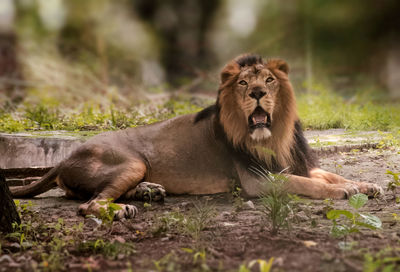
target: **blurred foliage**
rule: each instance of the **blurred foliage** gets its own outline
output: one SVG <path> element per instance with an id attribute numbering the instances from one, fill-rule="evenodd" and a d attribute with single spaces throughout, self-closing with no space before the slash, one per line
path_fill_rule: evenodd
<path id="1" fill-rule="evenodd" d="M 399 0 L 355 0 L 351 1 L 293 0 L 282 1 L 198 0 L 179 1 L 175 0 L 84 0 L 2 0 L 0 7 L 0 49 L 4 54 L 0 56 L 0 110 L 2 131 L 18 131 L 26 129 L 113 129 L 147 123 L 188 112 L 187 105 L 165 104 L 166 108 L 144 113 L 140 105 L 145 101 L 152 101 L 152 96 L 170 91 L 181 93 L 207 93 L 215 96 L 218 85 L 218 72 L 228 60 L 244 52 L 253 52 L 269 57 L 280 57 L 287 60 L 291 68 L 290 76 L 299 98 L 299 112 L 307 128 L 327 128 L 338 127 L 387 130 L 399 127 L 398 106 L 391 101 L 400 95 L 400 34 Z"/>

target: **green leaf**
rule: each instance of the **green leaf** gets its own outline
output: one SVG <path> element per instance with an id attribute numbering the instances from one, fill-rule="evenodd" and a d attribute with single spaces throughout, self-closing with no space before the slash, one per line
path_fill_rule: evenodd
<path id="1" fill-rule="evenodd" d="M 268 262 L 264 260 L 260 259 L 253 260 L 249 263 L 248 267 L 251 268 L 257 263 L 259 264 L 259 271 L 262 272 L 269 272 L 271 270 L 274 259 L 272 256 L 268 261 Z"/>
<path id="2" fill-rule="evenodd" d="M 340 241 L 338 244 L 339 248 L 344 251 L 348 251 L 353 249 L 353 247 L 358 243 L 353 241 L 352 242 Z"/>
<path id="3" fill-rule="evenodd" d="M 349 234 L 350 230 L 347 226 L 343 225 L 334 225 L 331 230 L 331 235 L 336 238 L 342 237 L 343 236 L 347 236 L 345 235 Z"/>
<path id="4" fill-rule="evenodd" d="M 352 227 L 349 229 L 349 233 L 357 233 L 361 231 L 356 227 Z"/>
<path id="5" fill-rule="evenodd" d="M 113 203 L 109 203 L 108 205 L 109 209 L 112 209 L 114 211 L 120 210 L 122 209 L 121 206 L 117 205 L 119 204 Z"/>
<path id="6" fill-rule="evenodd" d="M 240 266 L 238 272 L 251 272 L 249 268 L 248 268 L 243 264 L 241 265 Z"/>
<path id="7" fill-rule="evenodd" d="M 181 248 L 184 252 L 191 253 L 195 252 L 194 251 L 193 249 L 189 248 Z"/>
<path id="8" fill-rule="evenodd" d="M 363 226 L 367 227 L 371 229 L 376 229 L 381 228 L 382 224 L 381 220 L 376 216 L 369 214 L 360 214 L 362 213 L 358 214 L 363 218 Z M 357 220 L 356 224 L 358 222 Z"/>
<path id="9" fill-rule="evenodd" d="M 365 205 L 368 200 L 368 196 L 364 194 L 359 193 L 354 195 L 349 199 L 349 203 L 353 208 L 358 209 Z"/>
<path id="10" fill-rule="evenodd" d="M 393 178 L 396 182 L 399 181 L 399 177 L 400 173 L 395 173 L 389 170 L 387 170 L 386 174 L 392 175 Z"/>
<path id="11" fill-rule="evenodd" d="M 353 217 L 353 215 L 350 211 L 344 210 L 329 210 L 326 215 L 328 219 L 333 220 L 337 219 L 341 216 L 339 215 L 343 215 L 350 219 L 354 218 Z"/>

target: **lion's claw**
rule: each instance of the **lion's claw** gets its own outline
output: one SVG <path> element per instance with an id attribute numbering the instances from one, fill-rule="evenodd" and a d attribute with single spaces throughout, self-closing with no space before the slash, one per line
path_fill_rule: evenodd
<path id="1" fill-rule="evenodd" d="M 152 183 L 146 182 L 140 182 L 135 189 L 136 190 L 135 194 L 135 198 L 139 200 L 142 200 L 147 202 L 154 201 L 163 201 L 166 195 L 166 192 L 163 186 L 159 184 Z"/>
<path id="2" fill-rule="evenodd" d="M 114 219 L 119 220 L 123 218 L 125 218 L 127 219 L 135 217 L 138 212 L 138 210 L 134 205 L 122 204 L 117 204 L 122 207 L 121 208 L 121 209 L 115 211 Z"/>
<path id="3" fill-rule="evenodd" d="M 364 182 L 356 182 L 356 184 L 358 187 L 361 193 L 368 195 L 370 197 L 384 196 L 384 191 L 382 187 L 376 184 Z"/>

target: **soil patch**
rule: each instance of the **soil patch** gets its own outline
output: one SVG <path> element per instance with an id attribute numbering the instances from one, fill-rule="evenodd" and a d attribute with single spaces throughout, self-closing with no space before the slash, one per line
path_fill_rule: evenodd
<path id="1" fill-rule="evenodd" d="M 333 223 L 324 216 L 331 205 L 336 209 L 350 209 L 347 199 L 331 202 L 320 200 L 303 200 L 298 203 L 292 215 L 290 229 L 282 229 L 275 237 L 270 234 L 270 223 L 265 217 L 259 200 L 247 201 L 229 194 L 197 197 L 179 196 L 168 196 L 164 204 L 135 202 L 140 214 L 134 219 L 110 223 L 93 218 L 83 218 L 76 214 L 79 201 L 65 199 L 58 188 L 31 200 L 20 200 L 18 206 L 22 212 L 23 224 L 15 233 L 7 237 L 1 233 L 0 271 L 15 271 L 19 269 L 26 271 L 44 270 L 49 271 L 108 271 L 112 270 L 131 271 L 238 271 L 241 265 L 248 267 L 249 262 L 260 259 L 266 261 L 273 257 L 272 271 L 374 271 L 391 265 L 396 272 L 400 269 L 400 252 L 398 248 L 400 236 L 400 219 L 394 215 L 398 213 L 399 205 L 395 200 L 395 192 L 388 192 L 381 199 L 371 199 L 361 210 L 377 216 L 383 221 L 382 230 L 372 230 L 361 228 L 360 232 L 349 235 L 346 240 L 352 249 L 344 250 L 338 244 L 344 240 L 335 238 L 329 234 Z M 400 155 L 396 150 L 372 149 L 325 155 L 320 158 L 321 168 L 340 174 L 350 179 L 376 183 L 385 188 L 392 177 L 386 174 L 387 170 L 399 173 Z M 243 271 L 259 271 L 257 263 L 252 269 Z"/>

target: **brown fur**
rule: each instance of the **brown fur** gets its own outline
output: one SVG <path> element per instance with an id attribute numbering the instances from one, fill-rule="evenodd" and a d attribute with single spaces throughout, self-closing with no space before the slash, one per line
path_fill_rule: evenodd
<path id="1" fill-rule="evenodd" d="M 289 68 L 285 61 L 274 59 L 266 61 L 255 55 L 243 55 L 229 62 L 222 71 L 217 103 L 194 115 L 186 115 L 150 125 L 114 132 L 103 133 L 90 139 L 36 183 L 23 187 L 13 188 L 12 192 L 15 197 L 32 197 L 58 185 L 71 197 L 91 199 L 80 206 L 81 214 L 99 214 L 103 200 L 135 197 L 161 200 L 166 192 L 173 194 L 210 194 L 228 192 L 232 185 L 232 180 L 236 180 L 242 187 L 245 194 L 250 197 L 256 197 L 263 193 L 262 179 L 253 173 L 250 168 L 266 169 L 271 172 L 285 171 L 289 179 L 286 187 L 289 192 L 316 198 L 343 198 L 359 191 L 371 195 L 383 192 L 380 187 L 372 184 L 350 181 L 339 176 L 319 169 L 303 134 L 297 114 L 294 91 L 288 78 Z M 137 210 L 133 205 L 119 204 L 123 208 L 116 213 L 117 218 L 134 216 Z"/>

